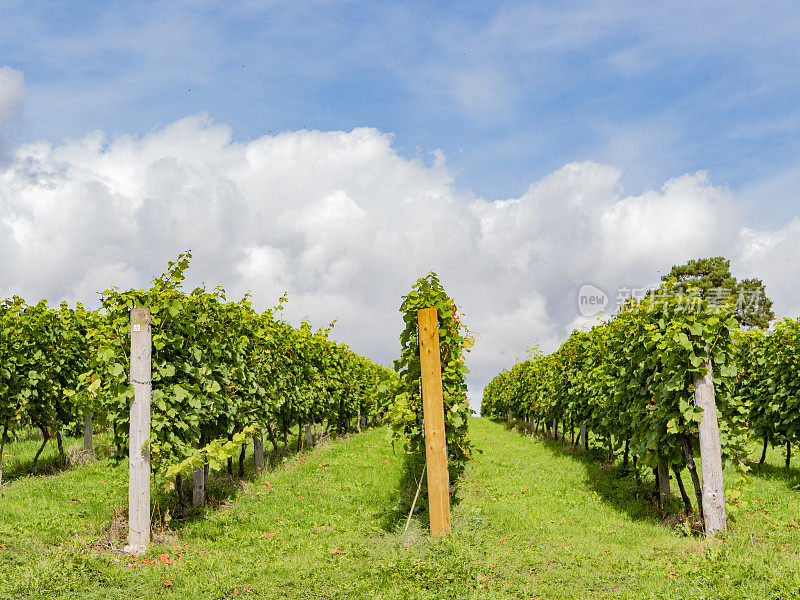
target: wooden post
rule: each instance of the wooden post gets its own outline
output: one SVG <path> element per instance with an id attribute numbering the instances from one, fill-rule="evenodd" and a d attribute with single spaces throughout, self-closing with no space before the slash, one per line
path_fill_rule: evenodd
<path id="1" fill-rule="evenodd" d="M 207 463 L 204 463 L 201 467 L 193 469 L 192 486 L 192 505 L 195 507 L 202 506 L 205 504 L 206 470 Z M 201 433 L 201 439 L 194 445 L 198 449 L 203 447 L 203 437 Z"/>
<path id="2" fill-rule="evenodd" d="M 93 413 L 89 412 L 84 415 L 84 451 L 88 452 L 92 452 L 93 446 L 92 444 L 93 440 L 93 431 L 92 414 Z"/>
<path id="3" fill-rule="evenodd" d="M 671 495 L 669 470 L 667 461 L 663 458 L 660 458 L 657 465 L 658 482 L 659 490 L 659 496 L 662 508 Z"/>
<path id="4" fill-rule="evenodd" d="M 150 461 L 149 448 L 145 443 L 150 435 L 151 416 L 150 412 L 152 388 L 151 377 L 151 354 L 152 348 L 150 322 L 150 313 L 148 308 L 132 308 L 131 313 L 131 355 L 130 378 L 134 391 L 134 398 L 130 410 L 129 467 L 129 529 L 128 544 L 124 549 L 125 553 L 140 554 L 145 552 L 150 542 Z"/>
<path id="5" fill-rule="evenodd" d="M 418 310 L 418 323 L 420 350 L 423 407 L 430 523 L 431 534 L 437 536 L 451 531 L 450 514 L 449 479 L 445 430 L 438 321 L 437 309 Z"/>
<path id="6" fill-rule="evenodd" d="M 193 469 L 193 486 L 192 503 L 195 507 L 204 505 L 205 499 L 205 480 L 204 467 Z"/>
<path id="7" fill-rule="evenodd" d="M 588 438 L 587 427 L 584 422 L 580 427 L 580 441 L 581 447 L 584 451 L 588 449 Z"/>
<path id="8" fill-rule="evenodd" d="M 627 472 L 629 461 L 630 438 L 626 436 L 623 457 L 623 472 Z"/>
<path id="9" fill-rule="evenodd" d="M 305 443 L 308 448 L 314 447 L 314 441 L 311 428 L 311 424 L 308 422 L 304 424 L 305 432 Z"/>
<path id="10" fill-rule="evenodd" d="M 258 473 L 263 469 L 264 463 L 264 453 L 263 438 L 261 434 L 254 437 L 254 465 Z"/>
<path id="11" fill-rule="evenodd" d="M 705 376 L 695 380 L 695 404 L 703 409 L 702 419 L 699 425 L 699 433 L 702 481 L 702 498 L 705 535 L 709 538 L 713 537 L 717 531 L 723 531 L 727 530 L 724 486 L 722 469 L 721 448 L 713 381 L 713 366 L 710 359 L 706 361 L 707 372 Z"/>

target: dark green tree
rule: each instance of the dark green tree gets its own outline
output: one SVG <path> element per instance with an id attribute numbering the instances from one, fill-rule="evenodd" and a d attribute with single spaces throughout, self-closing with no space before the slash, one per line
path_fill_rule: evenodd
<path id="1" fill-rule="evenodd" d="M 760 279 L 754 278 L 741 280 L 738 285 L 738 297 L 742 299 L 743 307 L 737 306 L 736 317 L 742 326 L 747 327 L 757 327 L 761 329 L 768 329 L 770 322 L 776 317 L 772 309 L 773 304 L 772 300 L 767 297 L 764 284 Z"/>
<path id="2" fill-rule="evenodd" d="M 675 265 L 668 274 L 662 277 L 662 282 L 674 277 L 680 287 L 686 288 L 690 286 L 700 290 L 700 295 L 715 304 L 730 302 L 735 306 L 735 318 L 744 327 L 757 327 L 765 330 L 775 315 L 772 309 L 773 303 L 766 294 L 765 286 L 761 280 L 756 278 L 745 279 L 740 282 L 731 274 L 730 260 L 720 257 L 692 259 L 683 265 Z"/>

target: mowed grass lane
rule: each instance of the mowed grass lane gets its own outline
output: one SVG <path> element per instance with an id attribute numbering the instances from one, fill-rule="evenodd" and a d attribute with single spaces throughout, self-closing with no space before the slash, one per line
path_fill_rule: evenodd
<path id="1" fill-rule="evenodd" d="M 115 466 L 106 459 L 49 477 L 20 478 L 7 485 L 0 505 L 0 595 L 4 598 L 452 598 L 760 598 L 800 598 L 800 533 L 790 522 L 800 519 L 800 496 L 794 489 L 796 476 L 770 465 L 743 492 L 750 505 L 740 511 L 733 535 L 712 545 L 659 524 L 660 516 L 649 502 L 649 492 L 596 461 L 591 453 L 572 453 L 559 443 L 534 441 L 488 419 L 472 419 L 470 434 L 477 451 L 459 491 L 460 502 L 453 508 L 453 533 L 440 540 L 428 539 L 424 514 L 405 532 L 401 531 L 406 517 L 398 509 L 402 456 L 393 452 L 385 429 L 374 429 L 294 456 L 280 468 L 247 481 L 223 503 L 186 520 L 170 522 L 175 536 L 155 546 L 142 561 L 92 547 L 126 497 L 125 463 Z"/>

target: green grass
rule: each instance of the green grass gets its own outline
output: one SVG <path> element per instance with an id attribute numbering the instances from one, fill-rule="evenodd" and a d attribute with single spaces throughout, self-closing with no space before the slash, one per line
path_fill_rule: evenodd
<path id="1" fill-rule="evenodd" d="M 8 546 L 0 556 L 0 561 L 4 561 L 15 549 L 17 555 L 44 551 L 73 537 L 100 532 L 111 518 L 113 507 L 123 505 L 127 492 L 127 474 L 124 463 L 117 464 L 107 459 L 65 469 L 60 463 L 55 440 L 49 441 L 39 460 L 38 475 L 29 474 L 32 460 L 42 440 L 30 440 L 7 445 L 5 453 L 2 496 L 0 500 L 0 543 Z M 64 438 L 65 448 L 77 448 L 80 441 L 76 438 Z M 105 451 L 104 438 L 95 438 Z"/>
<path id="2" fill-rule="evenodd" d="M 12 443 L 6 443 L 4 450 L 3 470 L 2 477 L 3 483 L 22 477 L 28 476 L 31 470 L 34 456 L 43 442 L 38 432 L 32 433 L 32 438 Z M 61 467 L 55 437 L 47 442 L 38 460 L 36 472 L 44 474 L 52 474 L 60 471 Z M 76 438 L 67 438 L 62 439 L 65 447 L 78 443 Z"/>
<path id="3" fill-rule="evenodd" d="M 143 562 L 98 547 L 97 541 L 126 499 L 126 466 L 104 459 L 51 475 L 15 478 L 5 487 L 0 503 L 0 598 L 59 598 L 520 598 L 775 599 L 800 598 L 800 529 L 788 526 L 800 518 L 797 470 L 784 472 L 781 453 L 775 450 L 744 491 L 745 506 L 738 508 L 731 535 L 711 544 L 659 524 L 662 516 L 650 502 L 650 482 L 641 487 L 600 462 L 598 453 L 573 452 L 560 443 L 532 440 L 488 419 L 472 419 L 470 435 L 479 451 L 467 469 L 453 513 L 453 534 L 434 541 L 426 534 L 425 515 L 414 519 L 407 533 L 402 532 L 405 517 L 398 509 L 402 457 L 392 452 L 385 429 L 375 429 L 296 455 L 265 475 L 250 478 L 238 489 L 224 483 L 224 475 L 216 479 L 214 506 L 170 523 L 172 538 L 153 547 Z M 168 506 L 159 494 L 160 512 Z"/>

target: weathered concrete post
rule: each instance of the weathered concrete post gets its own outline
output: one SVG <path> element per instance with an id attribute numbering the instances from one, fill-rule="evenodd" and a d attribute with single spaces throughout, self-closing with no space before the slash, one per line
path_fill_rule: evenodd
<path id="1" fill-rule="evenodd" d="M 713 537 L 717 531 L 726 531 L 727 524 L 720 438 L 713 381 L 713 366 L 709 358 L 706 363 L 707 372 L 705 376 L 695 381 L 695 404 L 703 409 L 702 419 L 699 425 L 699 435 L 701 462 L 703 513 L 705 534 L 707 538 Z"/>
<path id="2" fill-rule="evenodd" d="M 150 542 L 150 453 L 146 442 L 150 435 L 151 416 L 150 412 L 152 391 L 151 372 L 151 355 L 152 349 L 150 319 L 150 312 L 148 308 L 132 308 L 131 313 L 131 331 L 130 380 L 134 390 L 134 398 L 130 410 L 129 469 L 129 529 L 128 544 L 124 549 L 125 553 L 142 554 L 147 550 Z"/>

